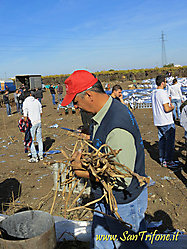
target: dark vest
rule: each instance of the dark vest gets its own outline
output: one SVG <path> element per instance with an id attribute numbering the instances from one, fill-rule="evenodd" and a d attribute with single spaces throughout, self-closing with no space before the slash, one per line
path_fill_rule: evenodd
<path id="1" fill-rule="evenodd" d="M 107 136 L 113 129 L 118 128 L 123 129 L 131 133 L 134 138 L 135 142 L 136 152 L 136 156 L 134 172 L 142 176 L 145 176 L 145 167 L 144 148 L 143 143 L 137 123 L 133 115 L 129 109 L 123 104 L 117 100 L 113 99 L 110 107 L 108 111 L 104 117 L 101 123 L 96 132 L 94 139 L 92 140 L 94 147 L 99 148 L 101 145 L 106 143 Z M 125 182 L 124 185 L 125 189 L 123 190 L 113 189 L 113 193 L 115 197 L 118 204 L 123 204 L 128 203 L 136 199 L 139 195 L 142 192 L 143 188 L 139 186 L 138 180 L 134 176 L 130 184 L 130 185 L 125 187 Z M 102 187 L 100 183 L 96 183 L 92 181 L 92 190 L 94 195 L 96 199 L 101 197 L 103 194 Z M 119 152 L 123 154 L 123 151 Z M 92 132 L 91 137 L 92 139 Z M 125 145 L 125 140 L 124 143 Z"/>

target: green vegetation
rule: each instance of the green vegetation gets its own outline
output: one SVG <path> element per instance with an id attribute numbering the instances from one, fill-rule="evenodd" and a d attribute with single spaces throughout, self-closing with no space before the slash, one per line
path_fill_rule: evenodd
<path id="1" fill-rule="evenodd" d="M 174 67 L 174 63 L 169 63 L 171 64 L 165 65 L 162 67 L 148 68 L 125 70 L 117 70 L 111 69 L 107 71 L 101 71 L 93 72 L 100 80 L 105 81 L 122 80 L 120 79 L 133 80 L 142 80 L 146 78 L 153 78 L 157 76 L 158 74 L 162 74 L 166 75 L 170 71 L 172 76 L 185 77 L 187 76 L 187 66 L 179 67 L 181 68 Z M 56 83 L 59 82 L 63 83 L 66 78 L 70 76 L 70 74 L 59 74 L 61 75 L 56 75 L 42 76 L 43 81 L 48 84 L 50 82 Z"/>
<path id="2" fill-rule="evenodd" d="M 163 67 L 174 67 L 174 63 L 170 63 L 170 64 L 163 65 Z"/>

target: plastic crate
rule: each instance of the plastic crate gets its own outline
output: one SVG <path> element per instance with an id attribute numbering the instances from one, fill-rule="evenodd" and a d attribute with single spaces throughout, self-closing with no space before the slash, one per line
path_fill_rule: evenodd
<path id="1" fill-rule="evenodd" d="M 61 163 L 55 163 L 52 165 L 53 171 L 54 183 L 53 190 L 62 191 L 63 191 L 64 187 L 64 185 L 62 184 L 66 179 L 67 168 L 63 173 L 61 173 L 63 170 L 65 166 L 65 164 Z M 90 181 L 82 178 L 81 177 L 80 181 L 74 189 L 72 193 L 79 194 L 81 190 L 82 190 L 84 186 L 86 181 L 88 181 L 87 186 L 84 192 L 82 193 L 85 194 L 90 195 L 91 191 Z M 69 189 L 67 184 L 66 187 L 65 192 L 69 192 Z M 74 186 L 75 182 L 72 182 L 72 189 Z M 58 179 L 59 177 L 59 181 L 58 183 Z M 60 178 L 59 176 L 60 173 Z"/>
<path id="2" fill-rule="evenodd" d="M 152 103 L 137 103 L 137 104 L 136 108 L 139 109 L 143 109 L 152 108 Z"/>

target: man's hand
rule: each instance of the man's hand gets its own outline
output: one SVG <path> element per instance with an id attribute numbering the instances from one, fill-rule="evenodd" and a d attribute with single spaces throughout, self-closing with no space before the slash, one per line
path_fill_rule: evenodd
<path id="1" fill-rule="evenodd" d="M 165 103 L 167 104 L 163 104 L 164 110 L 166 113 L 173 111 L 174 107 L 174 105 L 173 104 Z"/>
<path id="2" fill-rule="evenodd" d="M 75 170 L 83 169 L 83 168 L 80 161 L 81 156 L 81 152 L 80 151 L 76 151 L 72 156 L 71 161 L 71 165 L 74 171 Z"/>
<path id="3" fill-rule="evenodd" d="M 89 178 L 89 172 L 84 168 L 83 168 L 80 160 L 81 158 L 81 153 L 80 151 L 76 151 L 72 156 L 71 165 L 75 173 L 78 177 Z"/>
<path id="4" fill-rule="evenodd" d="M 84 133 L 80 133 L 80 137 L 87 140 L 90 140 L 90 135 Z"/>
<path id="5" fill-rule="evenodd" d="M 121 103 L 125 104 L 124 99 L 123 101 L 123 96 L 122 93 L 119 97 L 119 98 L 121 102 Z"/>

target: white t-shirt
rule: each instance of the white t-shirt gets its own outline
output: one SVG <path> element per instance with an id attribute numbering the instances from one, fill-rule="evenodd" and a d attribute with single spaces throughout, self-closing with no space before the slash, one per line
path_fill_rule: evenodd
<path id="1" fill-rule="evenodd" d="M 168 90 L 168 93 L 170 97 L 171 95 L 171 99 L 175 99 L 179 100 L 183 98 L 182 97 L 181 87 L 179 83 L 176 84 L 172 85 L 171 85 Z"/>
<path id="2" fill-rule="evenodd" d="M 163 104 L 170 103 L 170 101 L 166 91 L 162 89 L 157 89 L 153 91 L 152 96 L 152 107 L 153 113 L 154 125 L 157 126 L 162 126 L 172 124 L 174 123 L 173 119 L 172 112 L 167 113 L 165 112 Z"/>
<path id="3" fill-rule="evenodd" d="M 32 125 L 35 125 L 41 122 L 42 105 L 41 104 L 38 100 L 31 96 L 30 96 L 28 97 L 27 97 L 23 103 L 23 111 L 24 117 L 28 117 L 27 116 L 30 118 Z"/>
<path id="4" fill-rule="evenodd" d="M 185 131 L 187 131 L 187 105 L 183 107 L 180 119 L 180 124 L 184 127 Z"/>

